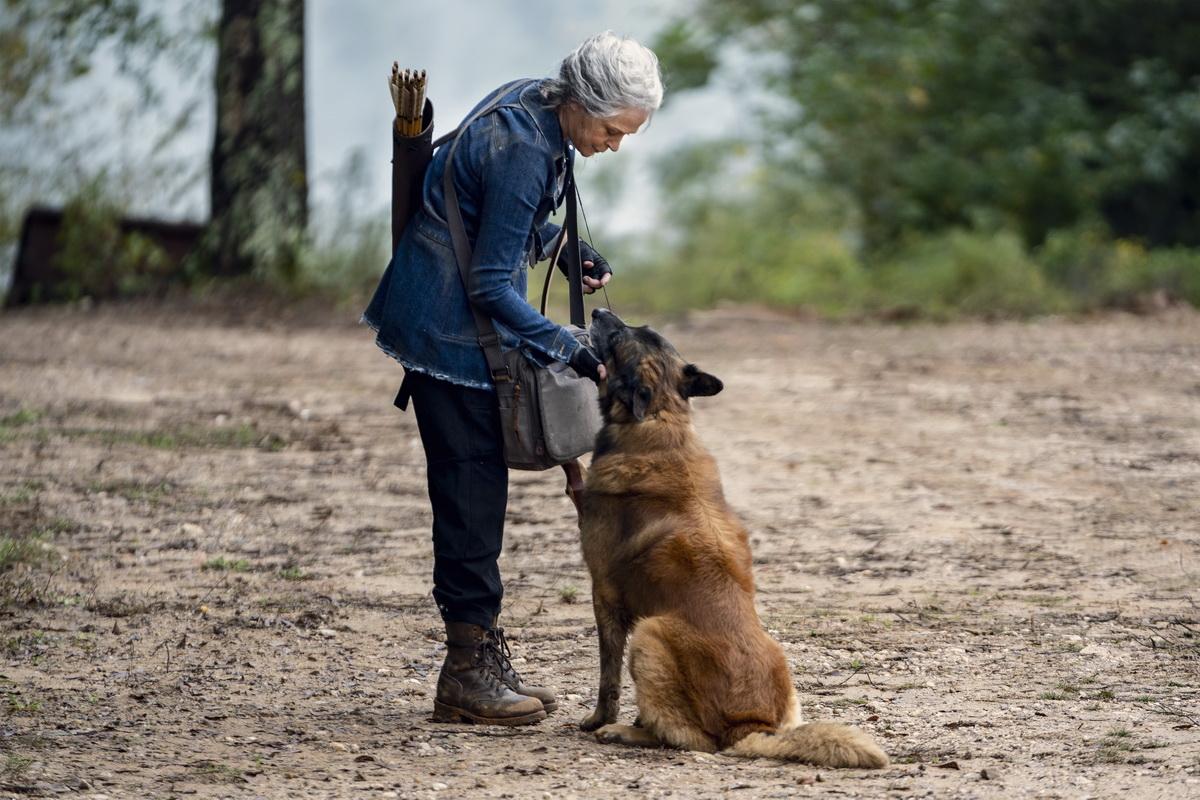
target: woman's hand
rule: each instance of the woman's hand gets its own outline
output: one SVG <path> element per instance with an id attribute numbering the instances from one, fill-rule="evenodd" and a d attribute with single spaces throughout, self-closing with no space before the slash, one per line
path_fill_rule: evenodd
<path id="1" fill-rule="evenodd" d="M 569 361 L 569 365 L 579 375 L 590 379 L 597 383 L 606 378 L 606 370 L 605 366 L 588 346 L 582 344 Z"/>
<path id="2" fill-rule="evenodd" d="M 607 285 L 612 276 L 611 269 L 601 275 L 599 279 L 593 278 L 586 274 L 583 275 L 582 279 L 584 286 L 583 290 L 584 294 L 590 294 Z M 586 271 L 595 263 L 591 261 L 584 261 L 583 264 Z"/>
<path id="3" fill-rule="evenodd" d="M 612 269 L 607 260 L 585 241 L 580 240 L 580 251 L 582 270 L 583 293 L 590 294 L 607 285 L 612 276 Z M 567 270 L 566 251 L 565 246 L 558 260 L 558 267 L 566 274 Z"/>
<path id="4" fill-rule="evenodd" d="M 597 289 L 604 287 L 612 278 L 612 269 L 608 262 L 593 248 L 586 242 L 580 241 L 580 248 L 583 271 L 584 294 L 594 293 Z"/>

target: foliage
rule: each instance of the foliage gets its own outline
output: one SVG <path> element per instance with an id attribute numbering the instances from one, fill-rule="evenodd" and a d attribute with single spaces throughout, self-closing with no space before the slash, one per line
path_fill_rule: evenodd
<path id="1" fill-rule="evenodd" d="M 1155 243 L 1200 244 L 1200 211 L 1193 176 L 1200 161 L 1200 54 L 1193 45 L 1200 30 L 1200 8 L 1187 0 L 1170 0 L 1148 5 L 1131 0 L 863 0 L 849 4 L 840 0 L 700 0 L 688 14 L 688 26 L 670 26 L 658 43 L 669 80 L 677 73 L 683 86 L 699 84 L 695 43 L 679 31 L 692 30 L 709 48 L 734 45 L 755 53 L 763 87 L 788 102 L 769 116 L 771 134 L 800 140 L 803 146 L 782 168 L 803 171 L 849 193 L 858 209 L 867 248 L 890 246 L 907 234 L 959 227 L 1018 230 L 1029 245 L 1039 244 L 1050 231 L 1104 215 L 1121 236 L 1143 236 Z"/>
<path id="2" fill-rule="evenodd" d="M 612 295 L 618 302 L 663 311 L 709 306 L 720 300 L 763 303 L 783 307 L 807 306 L 833 316 L 864 308 L 868 277 L 848 236 L 839 232 L 817 200 L 790 208 L 767 197 L 757 202 L 745 198 L 722 201 L 713 200 L 677 205 L 675 213 L 687 219 L 686 235 L 679 243 L 663 242 L 652 255 L 643 258 L 643 269 L 635 268 L 612 284 Z"/>
<path id="3" fill-rule="evenodd" d="M 95 53 L 102 45 L 111 44 L 121 73 L 134 78 L 147 101 L 156 96 L 156 89 L 149 76 L 149 67 L 156 55 L 177 43 L 168 33 L 160 15 L 138 0 L 6 0 L 0 8 L 0 117 L 6 124 L 28 120 L 31 115 L 55 101 L 65 85 L 91 72 Z"/>
<path id="4" fill-rule="evenodd" d="M 625 261 L 627 267 L 609 289 L 614 302 L 628 310 L 674 312 L 730 300 L 786 308 L 805 308 L 829 317 L 876 315 L 888 318 L 925 317 L 943 319 L 960 314 L 997 318 L 1117 307 L 1138 310 L 1180 301 L 1200 306 L 1200 249 L 1170 248 L 1149 249 L 1132 240 L 1114 239 L 1102 224 L 1054 231 L 1040 247 L 1028 247 L 1015 231 L 976 231 L 965 227 L 911 234 L 889 247 L 868 251 L 857 245 L 853 216 L 845 214 L 837 200 L 815 188 L 786 190 L 758 180 L 755 190 L 731 196 L 729 176 L 725 176 L 723 193 L 692 198 L 675 209 L 682 236 Z"/>
<path id="5" fill-rule="evenodd" d="M 121 230 L 120 220 L 125 210 L 103 193 L 99 183 L 91 183 L 65 205 L 54 266 L 65 275 L 65 279 L 43 290 L 42 300 L 74 300 L 90 296 L 110 297 L 143 294 L 152 289 L 161 289 L 170 279 L 170 264 L 164 251 L 150 239 L 136 233 L 127 233 Z"/>
<path id="6" fill-rule="evenodd" d="M 0 572 L 5 572 L 20 564 L 34 565 L 52 558 L 53 550 L 49 548 L 42 538 L 38 536 L 18 537 L 0 536 Z"/>
<path id="7" fill-rule="evenodd" d="M 389 260 L 390 216 L 385 209 L 371 209 L 368 194 L 372 161 L 362 149 L 355 149 L 329 178 L 332 202 L 318 207 L 308 241 L 301 252 L 298 271 L 290 277 L 278 276 L 277 288 L 295 295 L 319 294 L 341 298 L 348 303 L 360 303 L 373 290 Z"/>
<path id="8" fill-rule="evenodd" d="M 135 206 L 143 214 L 177 202 L 204 175 L 188 155 L 171 151 L 181 134 L 190 129 L 204 93 L 198 90 L 209 72 L 204 62 L 211 52 L 211 5 L 146 3 L 139 0 L 5 0 L 0 5 L 0 288 L 5 282 L 26 210 L 33 205 L 59 205 L 92 191 L 120 199 L 120 208 Z M 116 131 L 114 109 L 124 107 L 132 90 L 137 105 L 122 111 Z M 151 127 L 158 135 L 130 137 L 125 133 Z"/>
<path id="9" fill-rule="evenodd" d="M 1200 300 L 1200 213 L 1200 51 L 1193 46 L 1200 29 L 1200 6 L 1180 0 L 1145 5 L 1131 0 L 808 0 L 697 0 L 661 33 L 656 46 L 672 91 L 703 86 L 719 68 L 751 65 L 742 96 L 763 96 L 759 141 L 745 143 L 760 176 L 738 188 L 737 143 L 713 141 L 671 156 L 662 181 L 677 242 L 660 244 L 632 280 L 634 297 L 657 286 L 655 304 L 677 307 L 728 299 L 808 306 L 829 314 L 873 312 L 946 316 L 956 311 L 991 316 L 1144 305 L 1145 301 Z"/>
<path id="10" fill-rule="evenodd" d="M 97 162 L 114 156 L 103 151 L 111 136 L 80 136 L 81 121 L 108 99 L 109 82 L 138 90 L 138 106 L 123 122 L 129 127 L 160 111 L 173 115 L 158 140 L 139 139 L 132 147 L 122 147 L 117 158 L 162 162 L 173 140 L 192 126 L 192 119 L 212 86 L 208 63 L 217 52 L 217 136 L 211 167 L 213 222 L 207 250 L 190 264 L 194 274 L 251 274 L 258 279 L 293 278 L 304 242 L 307 219 L 303 63 L 303 0 L 274 0 L 258 3 L 161 4 L 129 0 L 6 0 L 0 7 L 0 119 L 6 124 L 0 142 L 8 151 L 0 162 L 0 256 L 11 246 L 26 205 L 52 203 L 79 190 L 71 175 L 93 173 Z M 177 201 L 180 195 L 195 185 L 200 174 L 189 164 L 176 163 L 163 181 L 144 181 L 135 192 L 143 209 Z M 77 82 L 83 76 L 111 72 L 121 80 Z M 124 244 L 147 251 L 136 255 L 142 261 L 155 258 L 145 242 L 128 241 Z M 115 239 L 91 225 L 83 233 L 86 239 Z M 134 293 L 148 286 L 128 285 L 119 289 Z M 36 172 L 33 189 L 21 177 Z M 46 182 L 44 173 L 60 174 L 65 178 Z M 66 287 L 63 298 L 78 293 L 77 287 Z M 212 11 L 221 6 L 219 24 Z"/>
<path id="11" fill-rule="evenodd" d="M 249 561 L 245 559 L 228 559 L 222 556 L 209 559 L 201 566 L 201 570 L 226 572 L 227 571 L 238 572 L 245 572 L 249 570 L 251 565 Z"/>
<path id="12" fill-rule="evenodd" d="M 304 69 L 304 0 L 262 0 L 253 4 L 224 0 L 217 29 L 216 98 L 216 128 L 211 161 L 211 219 L 199 263 L 210 275 L 296 278 L 309 220 Z"/>
<path id="13" fill-rule="evenodd" d="M 1052 286 L 1014 233 L 976 233 L 965 230 L 951 230 L 943 234 L 918 238 L 912 245 L 903 248 L 879 268 L 874 285 L 876 301 L 887 312 L 904 316 L 917 315 L 947 318 L 956 312 L 985 317 L 1011 317 L 1065 310 L 1066 302 L 1057 288 Z"/>
<path id="14" fill-rule="evenodd" d="M 1088 310 L 1109 307 L 1137 309 L 1149 298 L 1159 303 L 1181 301 L 1200 307 L 1200 250 L 1179 247 L 1148 250 L 1139 242 L 1128 240 L 1111 240 L 1101 228 L 1086 227 L 1054 232 L 1037 251 L 1037 257 L 1048 278 L 1069 293 L 1078 308 Z"/>

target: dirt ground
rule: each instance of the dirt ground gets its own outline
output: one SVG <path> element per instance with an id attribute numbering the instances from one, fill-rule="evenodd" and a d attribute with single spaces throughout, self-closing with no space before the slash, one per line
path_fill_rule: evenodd
<path id="1" fill-rule="evenodd" d="M 114 306 L 0 314 L 0 535 L 27 542 L 0 577 L 0 797 L 736 797 L 1200 797 L 1200 314 L 1181 311 L 1080 321 L 902 326 L 817 324 L 744 308 L 707 312 L 660 328 L 685 354 L 725 380 L 724 394 L 696 401 L 696 426 L 720 463 L 729 499 L 751 529 L 762 621 L 786 648 L 807 719 L 834 719 L 870 730 L 895 762 L 882 771 L 833 770 L 665 750 L 636 751 L 598 743 L 575 726 L 596 700 L 597 642 L 572 509 L 556 473 L 514 473 L 502 566 L 508 586 L 504 621 L 520 670 L 560 692 L 561 711 L 536 726 L 512 730 L 431 723 L 432 692 L 443 649 L 430 589 L 430 519 L 414 419 L 390 406 L 402 372 L 350 317 L 251 323 L 193 310 Z M 632 693 L 627 680 L 622 719 L 633 719 Z"/>

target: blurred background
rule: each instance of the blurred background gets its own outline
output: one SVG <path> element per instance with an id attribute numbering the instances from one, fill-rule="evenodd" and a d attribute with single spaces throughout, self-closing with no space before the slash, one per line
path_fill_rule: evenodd
<path id="1" fill-rule="evenodd" d="M 6 0 L 0 7 L 0 285 L 10 304 L 199 292 L 219 284 L 251 285 L 288 297 L 314 297 L 356 315 L 388 261 L 392 105 L 385 83 L 392 64 L 427 70 L 439 133 L 452 129 L 471 106 L 507 79 L 551 75 L 562 57 L 590 33 L 609 28 L 648 43 L 662 58 L 667 91 L 665 108 L 618 152 L 581 161 L 579 176 L 592 243 L 616 266 L 610 301 L 620 310 L 674 312 L 733 300 L 832 317 L 945 318 L 961 315 L 1007 317 L 1116 308 L 1146 310 L 1200 301 L 1200 23 L 1195 0 L 736 0 L 443 2 L 370 3 L 360 0 Z"/>

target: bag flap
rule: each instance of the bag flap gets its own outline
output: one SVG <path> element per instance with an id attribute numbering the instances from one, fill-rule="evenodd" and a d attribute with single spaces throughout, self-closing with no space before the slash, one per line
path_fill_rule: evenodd
<path id="1" fill-rule="evenodd" d="M 582 377 L 564 363 L 557 362 L 536 371 L 539 386 L 540 406 L 546 450 L 555 458 L 569 460 L 591 451 L 603 423 L 599 407 L 597 386 L 590 380 Z"/>

